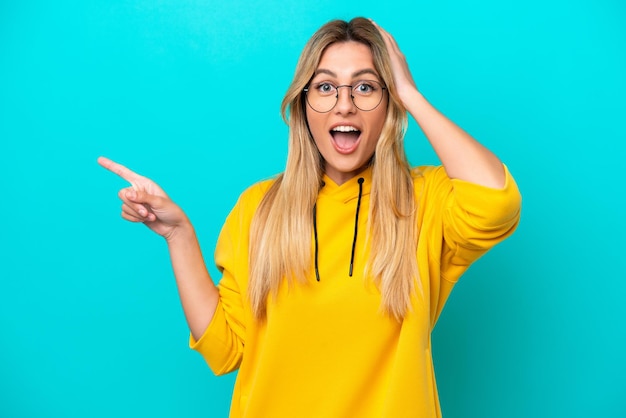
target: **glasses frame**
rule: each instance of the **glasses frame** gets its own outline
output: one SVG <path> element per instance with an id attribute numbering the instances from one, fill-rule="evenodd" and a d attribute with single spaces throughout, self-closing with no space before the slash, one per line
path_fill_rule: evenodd
<path id="1" fill-rule="evenodd" d="M 308 101 L 308 95 L 310 84 L 306 86 L 303 90 L 305 95 L 305 99 L 307 104 L 311 109 L 317 113 L 327 113 L 332 111 L 336 106 L 338 102 L 339 93 L 339 89 L 345 87 L 350 87 L 350 95 L 353 105 L 358 109 L 362 111 L 367 112 L 375 110 L 382 102 L 386 88 L 383 84 L 376 80 L 360 80 L 357 84 L 353 85 L 344 85 L 334 86 L 336 92 L 335 99 L 335 103 L 329 110 L 325 111 L 320 111 L 314 108 L 312 104 Z M 371 109 L 365 110 L 361 108 L 357 105 L 355 101 L 355 97 L 353 94 L 353 88 L 365 82 L 375 83 L 379 85 L 381 89 L 381 94 L 379 102 Z"/>

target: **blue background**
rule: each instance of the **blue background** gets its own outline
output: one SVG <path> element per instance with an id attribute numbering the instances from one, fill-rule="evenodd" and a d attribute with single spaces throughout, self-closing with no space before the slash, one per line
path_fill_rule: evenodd
<path id="1" fill-rule="evenodd" d="M 193 219 L 213 273 L 217 279 L 210 255 L 224 218 L 245 186 L 283 170 L 287 131 L 279 115 L 279 104 L 292 76 L 299 53 L 310 35 L 328 19 L 371 16 L 397 38 L 420 88 L 432 103 L 500 156 L 512 170 L 524 195 L 522 223 L 515 235 L 476 263 L 456 287 L 434 334 L 435 361 L 444 417 L 626 417 L 626 331 L 623 184 L 626 77 L 626 5 L 621 1 L 416 1 L 382 3 L 375 1 L 262 2 L 189 0 L 5 1 L 0 2 L 0 376 L 0 417 L 134 417 L 227 416 L 234 376 L 214 377 L 199 355 L 187 349 L 188 334 L 163 240 L 142 227 L 121 221 L 116 193 L 126 183 L 96 165 L 98 155 L 106 155 L 159 182 Z M 406 140 L 412 164 L 437 164 L 437 159 L 413 121 Z"/>

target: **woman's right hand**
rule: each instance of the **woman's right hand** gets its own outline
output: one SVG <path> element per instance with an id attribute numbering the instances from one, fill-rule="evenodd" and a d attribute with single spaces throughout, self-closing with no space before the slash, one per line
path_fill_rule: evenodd
<path id="1" fill-rule="evenodd" d="M 114 173 L 129 182 L 132 186 L 121 189 L 118 194 L 122 202 L 122 217 L 131 222 L 141 222 L 156 233 L 162 236 L 168 241 L 174 237 L 176 229 L 189 224 L 188 219 L 180 207 L 176 205 L 158 185 L 151 180 L 132 171 L 124 166 L 104 157 L 99 157 L 98 162 L 101 166 Z"/>

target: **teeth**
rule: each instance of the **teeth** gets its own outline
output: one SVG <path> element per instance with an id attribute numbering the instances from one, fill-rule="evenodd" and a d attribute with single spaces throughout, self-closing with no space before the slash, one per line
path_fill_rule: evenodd
<path id="1" fill-rule="evenodd" d="M 333 127 L 333 131 L 346 132 L 358 132 L 358 131 L 355 127 L 351 126 L 338 126 L 334 128 Z"/>

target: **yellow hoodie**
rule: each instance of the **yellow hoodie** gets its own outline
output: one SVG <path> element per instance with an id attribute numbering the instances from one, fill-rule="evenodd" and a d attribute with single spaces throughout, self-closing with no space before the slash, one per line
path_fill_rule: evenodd
<path id="1" fill-rule="evenodd" d="M 319 281 L 312 275 L 306 284 L 288 286 L 285 282 L 277 296 L 268 302 L 267 321 L 255 321 L 247 301 L 249 226 L 254 213 L 271 181 L 258 183 L 244 192 L 225 222 L 216 247 L 215 260 L 223 275 L 219 284 L 220 300 L 213 319 L 199 341 L 190 338 L 190 347 L 200 352 L 216 375 L 239 369 L 230 410 L 230 418 L 258 417 L 281 418 L 392 418 L 413 417 L 441 417 L 431 353 L 431 332 L 449 294 L 457 280 L 472 262 L 513 232 L 519 219 L 521 196 L 507 169 L 504 189 L 497 190 L 449 178 L 442 167 L 422 167 L 413 171 L 418 210 L 419 237 L 417 255 L 421 284 L 425 296 L 413 296 L 412 310 L 401 323 L 380 313 L 380 292 L 362 276 L 367 257 L 365 241 L 368 220 L 371 168 L 338 187 L 328 176 L 317 200 L 317 228 Z M 358 178 L 364 178 L 359 218 L 353 276 L 349 276 L 356 208 L 359 191 Z"/>

